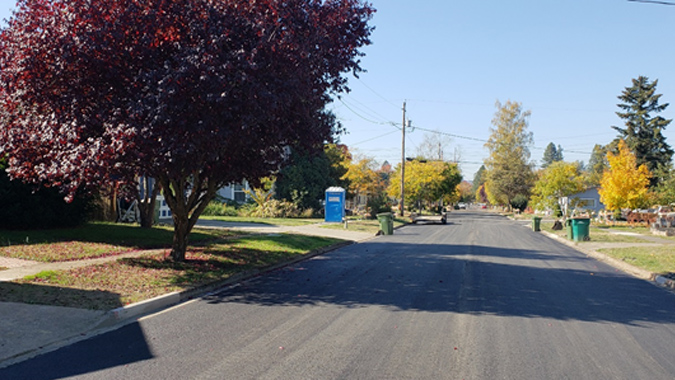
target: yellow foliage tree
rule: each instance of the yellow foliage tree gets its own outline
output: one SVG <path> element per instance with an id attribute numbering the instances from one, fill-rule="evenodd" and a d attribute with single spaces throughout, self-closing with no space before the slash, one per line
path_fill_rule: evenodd
<path id="1" fill-rule="evenodd" d="M 530 161 L 530 147 L 533 143 L 533 135 L 528 130 L 530 111 L 525 111 L 520 103 L 508 101 L 503 106 L 500 102 L 496 103 L 497 110 L 492 121 L 494 128 L 490 128 L 491 134 L 485 146 L 489 151 L 489 156 L 485 160 L 485 165 L 487 169 L 486 178 L 488 197 L 493 205 L 500 204 L 511 207 L 511 201 L 518 195 L 526 196 L 530 194 L 530 189 L 534 181 L 534 176 L 532 170 L 533 165 Z"/>
<path id="2" fill-rule="evenodd" d="M 474 196 L 472 190 L 472 184 L 466 181 L 462 181 L 457 187 L 458 197 L 457 201 L 462 201 L 469 202 L 473 200 Z"/>
<path id="3" fill-rule="evenodd" d="M 476 201 L 476 202 L 483 203 L 487 203 L 489 202 L 488 195 L 486 191 L 486 185 L 485 183 L 481 184 L 476 191 L 475 197 Z"/>
<path id="4" fill-rule="evenodd" d="M 421 161 L 415 160 L 406 163 L 405 180 L 405 201 L 409 204 L 420 201 L 433 202 L 442 199 L 447 202 L 454 202 L 459 196 L 457 189 L 457 185 L 461 182 L 462 177 L 456 164 L 439 161 Z M 390 196 L 395 197 L 400 196 L 400 165 L 398 165 L 395 172 L 392 177 L 388 192 Z"/>
<path id="5" fill-rule="evenodd" d="M 492 188 L 492 183 L 488 181 L 484 184 L 484 191 L 487 197 L 488 203 L 492 205 L 498 205 L 502 203 L 502 199 L 498 198 L 498 195 L 496 195 Z"/>
<path id="6" fill-rule="evenodd" d="M 363 158 L 351 161 L 348 166 L 347 172 L 341 179 L 349 181 L 349 190 L 356 195 L 373 195 L 378 193 L 382 187 L 381 178 L 375 169 L 376 164 L 374 160 L 369 158 Z"/>
<path id="7" fill-rule="evenodd" d="M 648 206 L 650 196 L 648 186 L 651 173 L 645 165 L 641 165 L 637 168 L 635 155 L 628 148 L 624 140 L 620 140 L 618 146 L 618 153 L 614 155 L 611 151 L 607 153 L 607 158 L 609 165 L 609 169 L 604 172 L 601 181 L 601 188 L 599 189 L 600 199 L 605 205 L 608 210 L 620 210 L 624 208 L 634 209 Z"/>
<path id="8" fill-rule="evenodd" d="M 584 184 L 582 175 L 579 169 L 579 165 L 575 163 L 569 163 L 561 161 L 551 163 L 546 169 L 541 172 L 532 192 L 531 202 L 534 207 L 541 210 L 554 207 L 561 197 L 565 197 L 580 192 L 584 190 Z"/>

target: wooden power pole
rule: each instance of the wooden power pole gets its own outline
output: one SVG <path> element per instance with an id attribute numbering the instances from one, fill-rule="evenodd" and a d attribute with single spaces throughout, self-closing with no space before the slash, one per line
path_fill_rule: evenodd
<path id="1" fill-rule="evenodd" d="M 404 188 L 405 170 L 405 164 L 406 160 L 405 155 L 405 141 L 406 119 L 406 103 L 404 100 L 403 105 L 402 133 L 401 163 L 401 172 L 400 195 L 400 200 L 399 209 L 401 218 L 404 214 L 404 198 L 405 192 Z"/>

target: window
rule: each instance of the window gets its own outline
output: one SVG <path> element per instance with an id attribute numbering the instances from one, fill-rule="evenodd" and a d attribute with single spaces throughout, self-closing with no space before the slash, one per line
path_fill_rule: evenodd
<path id="1" fill-rule="evenodd" d="M 234 194 L 234 200 L 239 203 L 243 203 L 246 202 L 246 196 L 245 192 L 241 191 L 235 191 Z"/>
<path id="2" fill-rule="evenodd" d="M 581 198 L 577 203 L 577 207 L 594 209 L 596 206 L 596 201 L 595 199 L 587 198 Z"/>

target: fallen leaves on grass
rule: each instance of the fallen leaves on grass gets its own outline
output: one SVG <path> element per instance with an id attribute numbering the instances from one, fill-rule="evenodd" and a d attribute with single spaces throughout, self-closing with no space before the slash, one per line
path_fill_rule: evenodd
<path id="1" fill-rule="evenodd" d="M 113 256 L 133 251 L 133 248 L 114 245 L 110 244 L 74 241 L 61 242 L 25 245 L 13 245 L 0 248 L 0 256 L 29 260 L 44 262 L 59 262 Z"/>
<path id="2" fill-rule="evenodd" d="M 255 269 L 264 268 L 307 253 L 314 249 L 336 243 L 334 239 L 292 235 L 275 236 L 249 236 L 234 240 L 204 247 L 191 247 L 186 253 L 186 260 L 182 262 L 175 262 L 168 259 L 169 251 L 148 253 L 139 257 L 121 259 L 102 264 L 94 265 L 63 271 L 45 272 L 11 283 L 12 292 L 6 291 L 4 283 L 0 283 L 0 301 L 6 301 L 51 304 L 92 309 L 108 309 L 137 302 L 175 291 L 195 288 L 226 279 L 233 275 Z M 22 293 L 22 287 L 27 290 Z"/>

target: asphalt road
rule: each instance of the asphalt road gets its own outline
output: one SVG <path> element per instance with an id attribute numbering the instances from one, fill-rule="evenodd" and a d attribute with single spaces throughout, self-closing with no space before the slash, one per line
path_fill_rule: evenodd
<path id="1" fill-rule="evenodd" d="M 629 276 L 502 217 L 481 212 L 453 212 L 445 225 L 419 225 L 403 227 L 392 236 L 384 236 L 345 248 L 269 274 L 224 291 L 159 313 L 117 330 L 1 370 L 0 379 L 53 379 L 67 377 L 87 379 L 582 379 L 675 379 L 675 294 Z"/>

